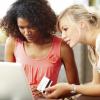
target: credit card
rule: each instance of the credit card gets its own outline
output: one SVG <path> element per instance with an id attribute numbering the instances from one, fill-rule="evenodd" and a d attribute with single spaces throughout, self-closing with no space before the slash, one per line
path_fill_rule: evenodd
<path id="1" fill-rule="evenodd" d="M 45 88 L 49 87 L 52 83 L 52 82 L 48 77 L 44 76 L 37 87 L 37 90 L 43 93 L 45 92 Z"/>

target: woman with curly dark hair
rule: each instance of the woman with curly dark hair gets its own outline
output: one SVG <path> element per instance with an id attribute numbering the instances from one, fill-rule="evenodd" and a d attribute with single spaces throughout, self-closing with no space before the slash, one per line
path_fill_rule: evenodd
<path id="1" fill-rule="evenodd" d="M 36 96 L 41 96 L 41 94 L 38 90 L 37 92 L 37 86 L 44 75 L 54 82 L 52 82 L 52 86 L 53 85 L 57 83 L 57 80 L 61 65 L 63 63 L 65 68 L 68 81 L 70 83 L 78 84 L 79 82 L 77 70 L 76 65 L 74 60 L 74 56 L 71 48 L 61 39 L 55 35 L 54 36 L 55 30 L 56 20 L 56 16 L 55 14 L 48 4 L 49 3 L 45 0 L 17 0 L 16 2 L 12 4 L 12 5 L 5 16 L 4 17 L 1 23 L 1 27 L 3 27 L 6 31 L 7 32 L 9 37 L 8 38 L 5 45 L 5 61 L 15 62 L 19 62 L 22 64 L 23 64 L 25 71 L 27 77 L 33 93 Z"/>

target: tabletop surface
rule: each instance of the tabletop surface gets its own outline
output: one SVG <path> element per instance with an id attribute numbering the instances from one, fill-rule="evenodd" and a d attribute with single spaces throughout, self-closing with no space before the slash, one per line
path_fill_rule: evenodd
<path id="1" fill-rule="evenodd" d="M 33 97 L 33 100 L 69 100 L 67 98 L 65 99 L 61 98 L 63 99 L 50 99 L 37 97 Z"/>

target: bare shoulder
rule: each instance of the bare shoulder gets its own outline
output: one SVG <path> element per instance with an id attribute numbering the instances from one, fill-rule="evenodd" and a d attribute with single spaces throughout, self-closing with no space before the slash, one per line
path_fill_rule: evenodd
<path id="1" fill-rule="evenodd" d="M 64 59 L 62 58 L 69 59 L 73 59 L 74 58 L 74 54 L 72 49 L 66 42 L 62 40 L 61 49 L 61 58 Z"/>
<path id="2" fill-rule="evenodd" d="M 12 38 L 14 37 L 9 36 L 6 41 L 5 47 L 10 48 L 11 47 L 13 49 L 15 47 L 16 39 Z"/>
<path id="3" fill-rule="evenodd" d="M 68 52 L 72 52 L 72 48 L 64 41 L 62 39 L 61 50 L 62 53 Z"/>
<path id="4" fill-rule="evenodd" d="M 5 55 L 4 53 L 5 57 L 4 56 L 5 61 L 15 62 L 13 61 L 15 61 L 14 52 L 16 45 L 15 47 L 16 40 L 14 38 L 10 37 L 8 37 L 5 44 Z"/>

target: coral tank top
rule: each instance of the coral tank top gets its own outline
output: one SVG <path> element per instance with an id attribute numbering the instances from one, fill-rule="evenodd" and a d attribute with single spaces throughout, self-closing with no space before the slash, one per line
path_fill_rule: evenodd
<path id="1" fill-rule="evenodd" d="M 39 59 L 38 57 L 38 59 L 34 59 L 28 56 L 27 55 L 25 52 L 25 51 L 24 47 L 23 42 L 21 42 L 17 41 L 16 46 L 14 52 L 15 57 L 16 61 L 17 62 L 21 63 L 23 65 L 26 75 L 28 79 L 29 84 L 33 84 L 38 85 L 41 80 L 42 79 L 44 75 L 53 81 L 52 85 L 56 84 L 57 82 L 58 77 L 62 62 L 61 64 L 61 62 L 60 51 L 61 53 L 60 49 L 61 51 L 61 43 L 62 39 L 55 36 L 53 37 L 52 46 L 50 50 L 49 49 L 48 55 L 47 55 L 44 57 Z"/>

